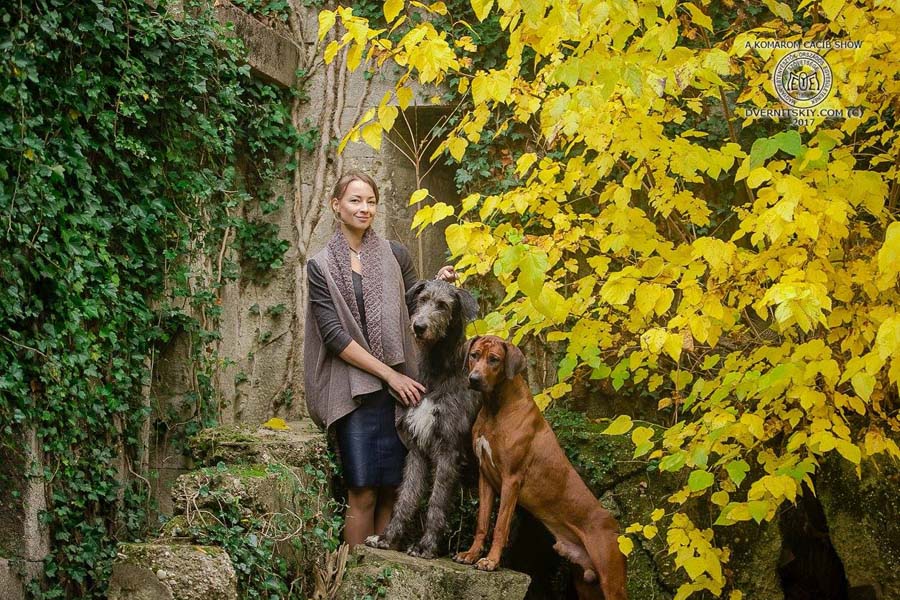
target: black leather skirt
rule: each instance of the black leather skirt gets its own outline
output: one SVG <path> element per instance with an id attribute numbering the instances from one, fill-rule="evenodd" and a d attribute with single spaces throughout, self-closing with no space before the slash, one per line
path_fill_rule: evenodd
<path id="1" fill-rule="evenodd" d="M 364 487 L 399 486 L 405 462 L 406 450 L 397 433 L 394 420 L 395 409 L 394 398 L 384 389 L 361 397 L 361 405 L 334 424 L 342 464 L 345 483 L 349 488 Z"/>

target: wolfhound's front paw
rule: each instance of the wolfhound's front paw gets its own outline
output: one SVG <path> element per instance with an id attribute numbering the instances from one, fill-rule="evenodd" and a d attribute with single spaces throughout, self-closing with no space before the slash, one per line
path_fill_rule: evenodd
<path id="1" fill-rule="evenodd" d="M 429 559 L 437 558 L 437 549 L 433 546 L 428 544 L 424 544 L 420 542 L 411 547 L 407 551 L 408 555 L 420 558 Z"/>
<path id="2" fill-rule="evenodd" d="M 486 557 L 480 559 L 475 565 L 476 569 L 487 571 L 494 571 L 498 568 L 496 562 Z"/>
<path id="3" fill-rule="evenodd" d="M 454 561 L 459 563 L 472 565 L 478 558 L 480 553 L 469 551 L 456 554 L 453 558 Z"/>
<path id="4" fill-rule="evenodd" d="M 365 543 L 368 546 L 381 549 L 389 549 L 389 544 L 387 540 L 382 536 L 377 535 L 373 535 L 366 538 Z"/>

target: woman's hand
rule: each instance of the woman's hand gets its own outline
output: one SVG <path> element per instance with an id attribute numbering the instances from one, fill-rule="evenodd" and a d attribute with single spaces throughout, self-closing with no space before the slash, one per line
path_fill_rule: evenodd
<path id="1" fill-rule="evenodd" d="M 417 406 L 426 390 L 422 384 L 403 374 L 392 370 L 393 374 L 388 378 L 387 382 L 391 389 L 395 392 L 402 403 L 406 406 Z"/>
<path id="2" fill-rule="evenodd" d="M 451 283 L 458 279 L 458 275 L 453 267 L 448 264 L 440 269 L 434 279 L 442 280 Z"/>

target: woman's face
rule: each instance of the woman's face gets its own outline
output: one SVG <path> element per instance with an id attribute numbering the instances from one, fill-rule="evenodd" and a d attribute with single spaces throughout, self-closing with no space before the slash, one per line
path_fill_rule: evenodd
<path id="1" fill-rule="evenodd" d="M 339 216 L 343 226 L 363 233 L 373 222 L 377 207 L 377 202 L 374 191 L 370 185 L 360 180 L 353 180 L 347 186 L 341 198 L 332 200 L 332 208 Z"/>

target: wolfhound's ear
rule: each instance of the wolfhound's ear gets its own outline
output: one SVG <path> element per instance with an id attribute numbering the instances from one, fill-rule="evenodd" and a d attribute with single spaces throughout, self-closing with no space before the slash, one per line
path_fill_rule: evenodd
<path id="1" fill-rule="evenodd" d="M 405 298 L 407 305 L 412 305 L 414 306 L 420 293 L 421 293 L 427 283 L 427 280 L 419 280 L 408 290 L 406 292 Z"/>
<path id="2" fill-rule="evenodd" d="M 506 353 L 506 377 L 511 380 L 518 374 L 526 370 L 526 361 L 523 353 L 518 347 L 511 343 L 505 342 L 507 352 Z"/>
<path id="3" fill-rule="evenodd" d="M 467 322 L 473 321 L 477 317 L 479 309 L 479 305 L 473 296 L 468 291 L 457 288 L 456 293 L 461 306 L 463 319 Z"/>

